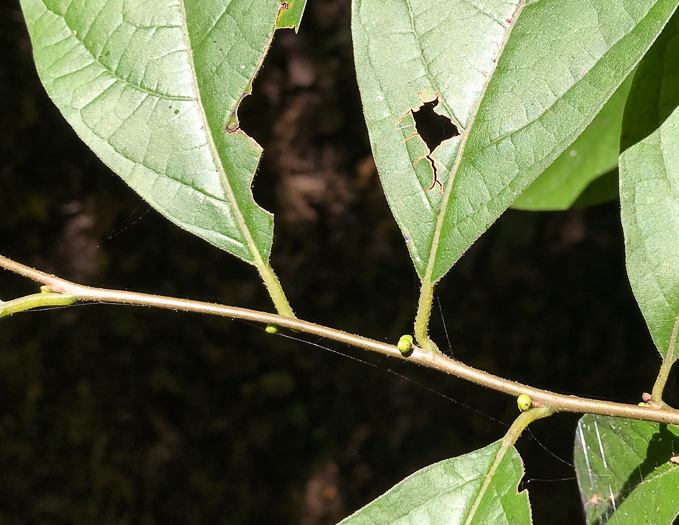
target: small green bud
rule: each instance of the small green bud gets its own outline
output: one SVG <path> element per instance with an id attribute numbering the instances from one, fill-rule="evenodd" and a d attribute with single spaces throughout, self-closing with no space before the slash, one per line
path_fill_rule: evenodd
<path id="1" fill-rule="evenodd" d="M 517 400 L 517 404 L 519 408 L 522 412 L 528 411 L 532 406 L 532 401 L 530 397 L 526 394 L 523 394 L 518 396 Z"/>
<path id="2" fill-rule="evenodd" d="M 42 293 L 52 293 L 52 288 L 46 285 L 44 285 L 40 287 L 41 294 Z"/>
<path id="3" fill-rule="evenodd" d="M 274 334 L 278 333 L 279 329 L 278 326 L 277 326 L 273 324 L 268 324 L 265 329 L 266 332 L 270 334 Z"/>
<path id="4" fill-rule="evenodd" d="M 397 346 L 402 355 L 406 356 L 410 354 L 412 350 L 413 341 L 413 337 L 410 335 L 402 335 L 399 340 Z"/>
<path id="5" fill-rule="evenodd" d="M 641 402 L 638 403 L 638 406 L 648 406 L 646 402 L 641 401 Z"/>

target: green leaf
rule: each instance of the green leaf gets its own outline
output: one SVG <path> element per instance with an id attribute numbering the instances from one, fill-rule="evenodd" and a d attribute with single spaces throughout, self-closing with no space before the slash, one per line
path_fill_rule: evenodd
<path id="1" fill-rule="evenodd" d="M 677 0 L 570 0 L 543 0 L 526 4 L 517 0 L 490 0 L 483 2 L 424 0 L 353 0 L 354 50 L 358 80 L 373 151 L 387 199 L 406 240 L 413 262 L 425 286 L 440 279 L 464 252 L 542 171 L 582 132 L 639 61 L 677 6 Z M 412 112 L 429 100 L 440 100 L 435 110 L 453 121 L 460 135 L 445 141 L 428 156 L 427 144 L 416 134 Z"/>
<path id="2" fill-rule="evenodd" d="M 575 438 L 575 462 L 577 478 L 588 523 L 593 524 L 607 523 L 612 525 L 671 524 L 679 514 L 679 466 L 670 459 L 679 454 L 679 427 L 663 424 L 603 416 L 586 415 L 579 421 Z"/>
<path id="3" fill-rule="evenodd" d="M 279 14 L 276 26 L 277 29 L 282 28 L 293 28 L 297 34 L 306 5 L 306 0 L 289 0 L 282 3 L 283 8 Z"/>
<path id="4" fill-rule="evenodd" d="M 617 198 L 618 192 L 617 173 L 611 173 L 617 169 L 624 107 L 632 81 L 631 74 L 616 91 L 589 125 L 582 133 L 512 204 L 512 208 L 528 210 L 564 210 L 576 205 L 592 205 Z M 611 184 L 607 184 L 599 179 L 610 173 Z"/>
<path id="5" fill-rule="evenodd" d="M 252 83 L 270 43 L 281 3 L 277 0 L 21 0 L 33 45 L 38 72 L 47 92 L 80 137 L 114 171 L 155 208 L 178 225 L 261 269 L 268 261 L 273 235 L 273 217 L 254 202 L 250 186 L 262 152 L 258 144 L 239 129 L 236 112 L 243 97 L 250 93 Z"/>
<path id="6" fill-rule="evenodd" d="M 424 468 L 400 482 L 383 495 L 341 522 L 344 525 L 353 525 L 385 523 L 447 524 L 531 524 L 530 509 L 527 491 L 517 492 L 517 486 L 523 474 L 523 464 L 514 446 L 504 448 L 501 440 L 486 447 L 462 456 L 442 461 Z"/>
<path id="7" fill-rule="evenodd" d="M 631 285 L 659 352 L 672 362 L 677 357 L 674 350 L 679 322 L 679 110 L 679 65 L 677 61 L 679 50 L 679 18 L 675 16 L 641 63 L 635 77 L 624 114 L 622 150 L 620 157 L 620 181 L 621 215 L 624 232 L 627 269 Z"/>

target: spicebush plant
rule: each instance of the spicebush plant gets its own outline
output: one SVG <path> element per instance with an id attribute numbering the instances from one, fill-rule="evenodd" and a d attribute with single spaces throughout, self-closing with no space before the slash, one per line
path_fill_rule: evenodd
<path id="1" fill-rule="evenodd" d="M 274 228 L 273 216 L 254 201 L 251 185 L 262 155 L 261 147 L 240 127 L 238 106 L 250 92 L 276 32 L 299 28 L 306 2 L 269 0 L 79 0 L 21 0 L 39 75 L 50 97 L 82 140 L 145 201 L 178 226 L 254 266 L 270 296 L 277 314 L 217 304 L 79 285 L 0 256 L 0 266 L 43 284 L 40 292 L 1 303 L 0 317 L 31 309 L 87 302 L 129 304 L 204 313 L 262 323 L 270 333 L 293 329 L 428 367 L 516 397 L 520 414 L 504 437 L 473 452 L 436 463 L 418 471 L 342 523 L 532 523 L 527 490 L 518 490 L 524 467 L 514 444 L 528 423 L 561 412 L 583 413 L 575 432 L 575 469 L 588 523 L 672 524 L 679 512 L 679 413 L 662 400 L 675 353 L 679 321 L 679 52 L 679 18 L 673 15 L 679 1 L 665 0 L 352 0 L 352 34 L 355 66 L 370 143 L 384 192 L 421 283 L 413 332 L 390 344 L 298 319 L 270 263 Z M 638 406 L 559 394 L 492 375 L 445 355 L 428 333 L 436 285 L 467 250 L 510 205 L 520 209 L 553 210 L 611 198 L 597 183 L 617 168 L 627 270 L 630 284 L 662 361 L 656 380 Z M 432 143 L 420 122 L 424 112 L 433 112 L 447 131 L 445 140 Z"/>

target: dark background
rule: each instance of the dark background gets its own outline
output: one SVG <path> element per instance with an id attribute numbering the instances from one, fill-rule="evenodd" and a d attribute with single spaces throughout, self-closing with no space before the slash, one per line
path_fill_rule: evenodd
<path id="1" fill-rule="evenodd" d="M 236 321 L 134 307 L 89 305 L 0 319 L 0 523 L 140 523 L 279 523 L 324 524 L 338 521 L 420 467 L 482 447 L 501 437 L 517 413 L 514 399 L 437 373 L 296 334 L 369 363 L 361 362 Z M 388 210 L 371 157 L 352 62 L 349 0 L 310 0 L 299 35 L 279 30 L 263 69 L 240 110 L 241 126 L 266 148 L 253 190 L 257 201 L 276 216 L 272 262 L 299 317 L 390 342 L 411 331 L 417 297 L 417 279 L 399 231 Z M 652 385 L 659 361 L 626 279 L 617 202 L 558 213 L 507 212 L 458 263 L 438 287 L 432 319 L 432 337 L 447 349 L 445 328 L 456 358 L 499 375 L 558 391 L 636 403 Z M 266 310 L 272 307 L 254 269 L 172 225 L 151 209 L 81 143 L 46 96 L 35 73 L 27 34 L 17 1 L 0 6 L 0 127 L 0 254 L 81 283 L 215 301 Z M 537 423 L 517 444 L 527 466 L 523 487 L 529 489 L 536 524 L 582 522 L 578 490 L 571 463 L 575 415 L 559 415 Z M 5 300 L 38 290 L 34 283 L 0 272 L 0 298 Z"/>

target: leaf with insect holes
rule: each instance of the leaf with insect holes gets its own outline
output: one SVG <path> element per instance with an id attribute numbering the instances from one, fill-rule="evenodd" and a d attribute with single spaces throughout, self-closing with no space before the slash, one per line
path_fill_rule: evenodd
<path id="1" fill-rule="evenodd" d="M 273 235 L 273 217 L 254 202 L 250 184 L 258 165 L 262 148 L 239 128 L 236 112 L 241 100 L 249 91 L 272 38 L 280 6 L 279 0 L 24 0 L 20 1 L 31 36 L 38 73 L 48 93 L 79 136 L 114 171 L 155 208 L 178 225 L 261 269 L 268 261 Z"/>
<path id="2" fill-rule="evenodd" d="M 281 3 L 282 8 L 277 20 L 276 28 L 291 28 L 298 32 L 301 21 L 306 5 L 306 0 L 288 0 Z"/>
<path id="3" fill-rule="evenodd" d="M 675 15 L 639 66 L 627 103 L 623 123 L 622 152 L 620 156 L 620 191 L 622 224 L 625 236 L 626 264 L 631 285 L 658 351 L 672 361 L 677 358 L 676 343 L 679 326 L 679 66 L 677 59 L 679 52 L 679 15 Z"/>
<path id="4" fill-rule="evenodd" d="M 514 0 L 353 0 L 352 25 L 357 76 L 373 152 L 387 200 L 404 236 L 416 269 L 424 285 L 436 282 L 544 169 L 581 133 L 639 61 L 676 8 L 678 0 L 623 0 L 612 2 L 601 0 L 545 0 L 529 2 Z M 437 101 L 435 111 L 451 120 L 459 133 L 431 151 L 417 133 L 413 114 L 424 102 Z"/>
<path id="5" fill-rule="evenodd" d="M 575 468 L 585 513 L 589 524 L 634 525 L 642 524 L 671 525 L 679 514 L 679 466 L 671 460 L 679 450 L 679 427 L 671 425 L 604 416 L 586 415 L 579 421 L 575 437 Z"/>
<path id="6" fill-rule="evenodd" d="M 341 522 L 342 525 L 370 525 L 379 523 L 404 524 L 426 523 L 430 525 L 458 523 L 484 525 L 488 524 L 527 525 L 531 523 L 530 507 L 527 491 L 518 492 L 518 484 L 523 474 L 523 462 L 513 445 L 504 450 L 501 440 L 465 455 L 445 460 L 424 468 L 400 482 L 387 492 Z"/>

